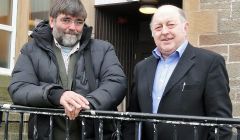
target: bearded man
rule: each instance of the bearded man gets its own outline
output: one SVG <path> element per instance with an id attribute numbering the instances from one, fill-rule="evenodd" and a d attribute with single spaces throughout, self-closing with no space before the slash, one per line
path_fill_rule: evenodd
<path id="1" fill-rule="evenodd" d="M 104 110 L 116 110 L 119 105 L 125 96 L 124 92 L 126 88 L 126 78 L 113 47 L 110 43 L 104 41 L 91 38 L 92 28 L 87 26 L 85 22 L 87 15 L 86 11 L 80 0 L 53 0 L 51 5 L 49 21 L 44 21 L 38 24 L 31 35 L 32 40 L 23 47 L 20 55 L 12 73 L 12 79 L 8 89 L 11 97 L 14 104 L 34 107 L 55 108 L 63 108 L 69 120 L 69 134 L 71 140 L 81 140 L 81 121 L 78 116 L 80 111 L 87 109 Z M 43 115 L 39 115 L 35 117 L 31 115 L 29 122 L 29 139 L 33 139 L 41 140 L 45 140 L 49 139 L 50 127 L 49 116 Z M 54 116 L 53 123 L 53 140 L 61 140 L 65 139 L 66 131 L 65 117 Z M 88 120 L 86 127 L 86 139 L 95 139 L 94 131 L 96 127 L 94 122 Z M 109 139 L 114 131 L 113 126 L 111 122 L 104 122 L 104 139 Z M 37 134 L 33 134 L 33 122 L 37 122 Z M 92 74 L 87 70 L 87 64 L 92 71 Z M 94 84 L 90 83 L 91 79 L 91 75 L 93 80 Z"/>

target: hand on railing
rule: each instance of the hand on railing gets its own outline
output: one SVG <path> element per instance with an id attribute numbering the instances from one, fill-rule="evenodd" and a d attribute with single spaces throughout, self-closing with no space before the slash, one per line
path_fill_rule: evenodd
<path id="1" fill-rule="evenodd" d="M 78 113 L 82 110 L 90 109 L 89 104 L 89 103 L 86 98 L 72 91 L 65 91 L 61 97 L 60 100 L 60 104 L 64 107 L 65 113 L 69 118 L 71 120 L 73 120 L 80 114 Z"/>

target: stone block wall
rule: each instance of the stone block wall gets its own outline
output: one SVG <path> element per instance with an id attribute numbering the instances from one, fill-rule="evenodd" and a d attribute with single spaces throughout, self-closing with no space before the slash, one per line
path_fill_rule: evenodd
<path id="1" fill-rule="evenodd" d="M 18 113 L 9 113 L 9 121 L 10 121 L 8 125 L 8 140 L 18 140 L 19 138 L 19 128 L 20 124 L 19 126 L 20 114 Z M 28 121 L 28 114 L 25 114 L 23 118 L 23 120 L 25 123 L 23 125 L 23 129 L 22 138 L 23 140 L 27 140 L 28 139 L 27 136 L 28 126 L 26 122 Z M 4 140 L 5 130 L 5 122 L 3 122 L 0 127 L 0 140 Z M 5 119 L 6 115 L 6 113 L 3 113 L 3 120 Z"/>
<path id="2" fill-rule="evenodd" d="M 211 50 L 220 54 L 225 58 L 229 76 L 230 82 L 230 90 L 231 88 L 230 94 L 233 106 L 233 116 L 236 117 L 240 116 L 240 0 L 183 0 L 183 8 L 187 15 L 188 19 L 190 23 L 189 34 L 189 39 L 192 44 L 198 47 L 205 48 Z"/>

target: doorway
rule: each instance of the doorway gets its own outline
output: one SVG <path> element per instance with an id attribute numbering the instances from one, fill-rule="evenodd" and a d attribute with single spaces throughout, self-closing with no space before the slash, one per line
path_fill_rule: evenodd
<path id="1" fill-rule="evenodd" d="M 140 6 L 139 0 L 138 1 L 130 2 L 122 4 L 105 5 L 96 7 L 95 32 L 95 38 L 105 40 L 113 44 L 115 48 L 118 57 L 128 78 L 128 82 L 127 99 L 128 99 L 130 93 L 132 80 L 133 76 L 133 70 L 136 63 L 142 60 L 151 55 L 152 50 L 155 48 L 155 45 L 151 35 L 150 26 L 149 26 L 151 19 L 152 15 L 146 15 L 142 14 L 137 10 Z M 162 0 L 158 2 L 158 6 L 165 4 L 172 4 L 181 8 L 182 8 L 182 0 Z"/>

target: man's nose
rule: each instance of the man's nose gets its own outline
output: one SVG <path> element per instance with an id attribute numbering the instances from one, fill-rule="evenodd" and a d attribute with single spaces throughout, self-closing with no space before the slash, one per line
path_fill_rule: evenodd
<path id="1" fill-rule="evenodd" d="M 169 32 L 169 28 L 167 26 L 163 26 L 162 29 L 162 34 L 165 34 Z"/>
<path id="2" fill-rule="evenodd" d="M 69 29 L 74 30 L 76 29 L 76 26 L 74 22 L 71 22 L 69 25 Z"/>

